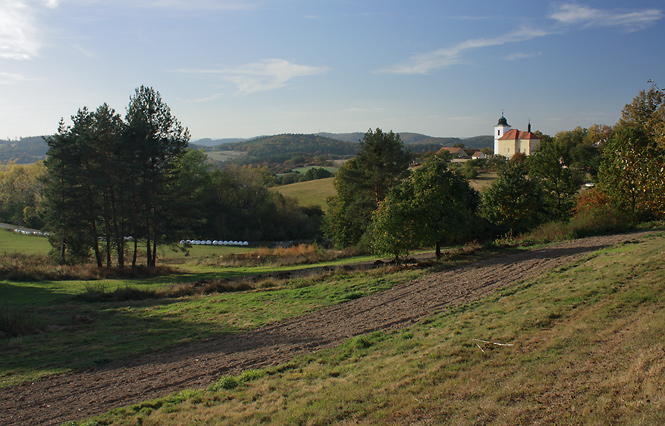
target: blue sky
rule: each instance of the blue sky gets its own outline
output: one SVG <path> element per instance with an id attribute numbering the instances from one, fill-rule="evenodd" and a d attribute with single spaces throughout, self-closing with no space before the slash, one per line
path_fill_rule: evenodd
<path id="1" fill-rule="evenodd" d="M 444 137 L 467 137 L 491 133 L 503 110 L 511 126 L 525 130 L 528 123 L 547 134 L 595 124 L 615 124 L 624 106 L 653 80 L 665 87 L 665 3 L 661 0 L 601 1 L 367 0 L 0 0 L 0 139 L 55 133 L 61 116 L 68 120 L 83 105 L 93 109 L 105 102 L 123 114 L 134 89 L 141 85 L 153 86 L 181 122 L 190 129 L 192 139 L 242 137 L 282 133 L 353 132 L 374 128 Z"/>

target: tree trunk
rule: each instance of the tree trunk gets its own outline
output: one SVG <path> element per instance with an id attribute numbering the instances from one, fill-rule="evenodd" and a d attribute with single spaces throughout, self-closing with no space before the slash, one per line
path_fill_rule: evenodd
<path id="1" fill-rule="evenodd" d="M 439 260 L 441 259 L 441 245 L 439 241 L 438 240 L 435 244 L 435 247 L 436 259 Z"/>

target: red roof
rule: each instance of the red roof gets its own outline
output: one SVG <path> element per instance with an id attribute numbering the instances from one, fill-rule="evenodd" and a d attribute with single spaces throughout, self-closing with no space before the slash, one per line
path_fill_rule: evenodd
<path id="1" fill-rule="evenodd" d="M 528 132 L 521 132 L 517 129 L 512 129 L 505 134 L 498 140 L 522 140 L 537 139 L 541 139 L 532 132 L 526 131 Z"/>

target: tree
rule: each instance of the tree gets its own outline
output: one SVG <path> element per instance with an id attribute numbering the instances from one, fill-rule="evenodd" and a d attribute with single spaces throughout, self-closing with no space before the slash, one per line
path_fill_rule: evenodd
<path id="1" fill-rule="evenodd" d="M 528 171 L 525 161 L 516 156 L 498 172 L 498 179 L 483 193 L 481 207 L 481 215 L 500 228 L 511 232 L 521 232 L 539 224 L 543 216 L 543 198 L 542 189 L 537 181 L 527 177 Z"/>
<path id="2" fill-rule="evenodd" d="M 665 92 L 653 82 L 651 88 L 647 91 L 642 90 L 634 99 L 632 103 L 626 105 L 622 111 L 622 116 L 616 127 L 626 127 L 639 128 L 645 133 L 648 138 L 652 140 L 662 148 L 665 149 Z"/>
<path id="3" fill-rule="evenodd" d="M 90 208 L 92 201 L 88 196 L 86 176 L 90 173 L 84 167 L 85 146 L 89 141 L 89 131 L 92 118 L 87 108 L 82 108 L 72 118 L 73 126 L 65 126 L 64 119 L 60 121 L 58 132 L 46 140 L 49 148 L 45 162 L 47 172 L 44 183 L 46 229 L 51 232 L 50 242 L 54 250 L 54 255 L 62 262 L 86 260 L 92 247 L 97 247 L 96 258 L 99 266 L 101 261 L 97 244 L 97 237 L 94 227 L 94 220 L 97 210 Z"/>
<path id="4" fill-rule="evenodd" d="M 582 180 L 579 172 L 569 167 L 571 159 L 566 144 L 557 140 L 542 141 L 540 146 L 532 156 L 528 158 L 530 174 L 532 178 L 538 180 L 544 191 L 547 212 L 553 219 L 564 219 L 568 218 L 575 203 L 574 198 L 579 191 Z"/>
<path id="5" fill-rule="evenodd" d="M 0 164 L 0 221 L 35 228 L 42 228 L 43 224 L 42 211 L 43 189 L 42 181 L 46 171 L 43 161 L 39 161 L 30 165 L 19 165 L 12 162 L 5 164 Z"/>
<path id="6" fill-rule="evenodd" d="M 127 108 L 125 134 L 124 138 L 126 154 L 130 156 L 132 167 L 129 171 L 133 179 L 134 185 L 133 192 L 134 223 L 135 239 L 139 234 L 146 242 L 146 261 L 148 266 L 155 267 L 158 244 L 176 242 L 176 237 L 165 232 L 164 220 L 175 207 L 168 191 L 169 184 L 173 177 L 172 172 L 179 158 L 184 152 L 189 140 L 189 133 L 171 113 L 170 108 L 163 102 L 160 94 L 151 87 L 142 86 L 137 88 Z M 139 220 L 144 223 L 139 230 Z M 134 263 L 136 258 L 136 244 L 135 246 Z"/>
<path id="7" fill-rule="evenodd" d="M 329 211 L 325 225 L 325 234 L 334 240 L 336 246 L 343 247 L 357 244 L 366 230 L 371 221 L 371 215 L 388 193 L 395 186 L 408 175 L 408 168 L 412 158 L 411 153 L 405 149 L 399 135 L 392 132 L 386 133 L 377 128 L 375 132 L 369 129 L 360 142 L 360 151 L 357 156 L 345 163 L 340 169 L 335 177 L 334 182 L 337 194 L 328 200 Z"/>
<path id="8" fill-rule="evenodd" d="M 607 143 L 603 152 L 602 161 L 599 176 L 600 189 L 612 199 L 616 201 L 630 212 L 634 218 L 647 217 L 653 214 L 662 217 L 665 213 L 663 194 L 665 190 L 665 173 L 662 168 L 665 163 L 665 152 L 652 140 L 648 136 L 642 128 L 635 126 L 620 126 L 615 131 L 613 135 Z"/>
<path id="9" fill-rule="evenodd" d="M 613 200 L 617 202 L 629 211 L 635 219 L 665 216 L 665 146 L 665 93 L 653 82 L 649 91 L 642 91 L 623 109 L 621 119 L 614 128 L 614 132 L 604 146 L 601 165 L 599 173 L 600 189 Z"/>
<path id="10" fill-rule="evenodd" d="M 174 225 L 183 223 L 185 197 L 177 184 L 178 178 L 188 172 L 176 166 L 186 151 L 189 134 L 171 114 L 168 107 L 154 89 L 141 86 L 130 100 L 125 124 L 118 114 L 105 103 L 93 113 L 82 107 L 72 119 L 73 124 L 67 127 L 61 119 L 57 134 L 47 140 L 49 148 L 46 164 L 45 192 L 47 211 L 47 226 L 54 234 L 52 242 L 62 262 L 83 260 L 93 251 L 98 266 L 102 267 L 105 253 L 107 267 L 112 265 L 111 252 L 116 248 L 118 265 L 124 266 L 125 236 L 134 235 L 134 253 L 132 265 L 136 264 L 138 241 L 140 237 L 146 241 L 147 266 L 155 267 L 157 245 L 175 241 Z"/>
<path id="11" fill-rule="evenodd" d="M 376 252 L 391 255 L 397 258 L 408 253 L 411 248 L 417 245 L 435 246 L 437 259 L 441 258 L 441 245 L 462 240 L 469 235 L 476 209 L 479 203 L 478 193 L 470 187 L 466 179 L 447 168 L 447 163 L 443 160 L 434 158 L 418 169 L 383 201 L 373 216 L 374 248 Z"/>

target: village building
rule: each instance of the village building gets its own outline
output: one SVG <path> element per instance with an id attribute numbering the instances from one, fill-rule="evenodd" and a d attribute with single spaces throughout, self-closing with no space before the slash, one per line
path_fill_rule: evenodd
<path id="1" fill-rule="evenodd" d="M 517 129 L 512 129 L 503 114 L 494 127 L 494 154 L 510 158 L 517 153 L 522 153 L 528 156 L 532 154 L 536 148 L 540 146 L 540 138 L 535 134 L 531 132 L 531 123 L 529 122 L 527 132 L 522 132 Z"/>
<path id="2" fill-rule="evenodd" d="M 487 159 L 488 157 L 486 154 L 479 150 L 477 151 L 476 151 L 472 154 L 471 158 L 475 160 L 480 159 Z"/>
<path id="3" fill-rule="evenodd" d="M 470 157 L 469 156 L 464 149 L 457 147 L 442 147 L 437 153 L 439 154 L 443 152 L 447 152 L 450 153 L 453 159 L 467 159 Z"/>

